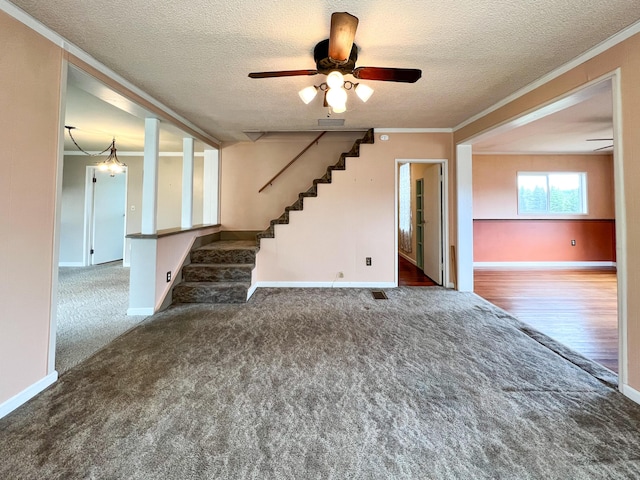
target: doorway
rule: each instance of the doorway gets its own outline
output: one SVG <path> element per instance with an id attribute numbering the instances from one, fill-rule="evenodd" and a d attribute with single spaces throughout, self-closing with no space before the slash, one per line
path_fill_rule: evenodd
<path id="1" fill-rule="evenodd" d="M 445 247 L 448 243 L 447 212 L 447 159 L 396 159 L 396 217 L 397 245 L 396 285 L 430 286 L 435 285 L 449 286 L 448 254 Z M 410 213 L 407 213 L 407 204 L 409 198 L 411 203 Z M 410 278 L 400 278 L 408 274 Z M 407 230 L 407 224 L 412 227 Z M 400 168 L 406 169 L 401 173 Z"/>
<path id="2" fill-rule="evenodd" d="M 520 152 L 521 155 L 535 155 L 546 141 L 567 137 L 573 141 L 573 153 L 592 156 L 608 151 L 611 155 L 612 177 L 603 191 L 610 192 L 613 185 L 613 197 L 606 202 L 595 200 L 591 203 L 593 210 L 609 202 L 613 213 L 596 218 L 598 222 L 613 223 L 612 232 L 607 238 L 616 238 L 609 247 L 614 253 L 614 257 L 586 259 L 579 258 L 577 263 L 580 270 L 573 280 L 586 278 L 595 274 L 599 280 L 606 277 L 611 292 L 612 319 L 606 326 L 600 314 L 597 325 L 583 328 L 573 323 L 565 327 L 565 335 L 571 327 L 590 335 L 591 346 L 577 340 L 577 335 L 569 333 L 567 344 L 584 355 L 614 368 L 617 362 L 619 370 L 619 385 L 623 392 L 627 383 L 626 312 L 622 306 L 626 304 L 626 249 L 624 243 L 625 233 L 624 202 L 620 121 L 621 117 L 620 80 L 618 72 L 613 72 L 556 99 L 548 104 L 474 137 L 457 146 L 458 193 L 459 276 L 465 290 L 474 291 L 473 257 L 474 219 L 472 215 L 476 183 L 472 183 L 471 172 L 476 173 L 473 153 L 491 154 L 481 150 L 488 145 L 505 155 L 507 144 L 512 155 L 514 145 L 523 145 L 523 140 L 537 145 L 538 150 L 530 153 Z M 546 271 L 526 272 L 530 275 L 550 275 L 549 279 L 538 283 L 547 285 L 562 280 L 561 272 L 548 270 L 548 268 L 566 268 L 571 262 L 549 262 Z M 562 295 L 568 288 L 554 288 L 549 294 L 558 297 L 560 308 L 578 300 L 578 295 Z M 603 292 L 601 288 L 593 293 L 585 295 L 586 300 L 580 303 L 581 319 L 586 319 L 593 309 L 588 303 Z M 554 335 L 553 328 L 557 329 L 557 322 L 550 321 L 548 325 L 534 325 L 537 329 L 562 342 L 561 336 Z M 591 357 L 586 347 L 599 348 L 605 353 Z M 556 319 L 565 312 L 560 309 L 552 313 Z M 575 240 L 565 243 L 575 248 Z M 538 301 L 541 295 L 538 289 L 535 297 Z M 608 107 L 597 99 L 607 100 Z M 592 272 L 585 270 L 592 267 L 598 268 Z M 521 267 L 531 267 L 523 261 Z M 541 152 L 549 156 L 555 152 Z M 518 265 L 512 265 L 508 274 Z M 603 329 L 608 329 L 606 334 L 602 334 Z"/>
<path id="3" fill-rule="evenodd" d="M 126 172 L 113 175 L 94 166 L 88 166 L 86 175 L 85 202 L 85 265 L 95 265 L 122 260 L 124 256 L 124 245 L 126 218 L 126 187 L 127 183 Z"/>

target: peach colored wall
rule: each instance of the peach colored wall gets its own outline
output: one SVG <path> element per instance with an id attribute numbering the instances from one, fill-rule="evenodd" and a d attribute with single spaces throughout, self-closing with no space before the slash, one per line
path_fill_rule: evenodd
<path id="1" fill-rule="evenodd" d="M 640 35 L 637 34 L 530 92 L 486 115 L 455 132 L 455 143 L 461 143 L 475 135 L 539 107 L 593 80 L 620 69 L 621 117 L 621 143 L 618 150 L 622 155 L 622 162 L 624 174 L 624 190 L 625 218 L 617 217 L 617 221 L 624 220 L 626 225 L 626 238 L 621 240 L 627 245 L 626 260 L 618 257 L 618 267 L 624 261 L 623 269 L 626 274 L 628 292 L 640 291 L 640 224 L 637 220 L 640 216 L 640 191 L 637 186 L 637 182 L 640 177 L 640 137 L 637 133 L 640 126 L 640 47 Z M 640 296 L 631 294 L 622 297 L 622 309 L 627 312 L 627 344 L 628 360 L 627 364 L 628 384 L 636 390 L 640 390 Z"/>
<path id="2" fill-rule="evenodd" d="M 157 242 L 156 275 L 155 283 L 156 287 L 155 308 L 156 312 L 160 308 L 169 291 L 176 282 L 176 275 L 181 268 L 195 241 L 198 237 L 205 236 L 220 231 L 220 227 L 211 227 L 198 230 L 192 230 L 158 238 Z M 172 282 L 166 282 L 166 276 L 167 272 L 171 272 L 172 276 Z"/>
<path id="3" fill-rule="evenodd" d="M 289 225 L 276 225 L 275 238 L 262 241 L 257 264 L 257 278 L 258 282 L 309 283 L 334 282 L 336 286 L 351 283 L 387 284 L 395 282 L 395 245 L 396 231 L 394 210 L 395 204 L 395 159 L 450 159 L 452 148 L 452 134 L 389 134 L 389 141 L 380 141 L 377 133 L 375 145 L 361 145 L 360 157 L 347 159 L 347 170 L 334 172 L 332 184 L 319 186 L 318 197 L 304 200 L 304 211 L 291 212 Z M 372 257 L 372 266 L 365 266 L 365 257 Z M 344 273 L 344 278 L 337 278 L 338 271 Z"/>
<path id="4" fill-rule="evenodd" d="M 473 160 L 473 219 L 498 219 L 549 218 L 545 216 L 528 215 L 524 217 L 517 215 L 517 172 L 548 172 L 559 171 L 587 173 L 588 215 L 553 216 L 554 219 L 565 218 L 603 218 L 610 219 L 615 218 L 613 170 L 613 159 L 611 155 L 474 155 Z"/>
<path id="5" fill-rule="evenodd" d="M 221 153 L 221 224 L 224 230 L 236 231 L 241 230 L 264 230 L 269 226 L 269 222 L 282 214 L 285 208 L 296 201 L 300 192 L 305 191 L 312 185 L 313 179 L 323 176 L 328 166 L 333 165 L 339 160 L 340 154 L 350 150 L 355 140 L 363 136 L 365 132 L 328 132 L 273 183 L 274 184 L 258 194 L 259 189 L 318 136 L 320 132 L 306 132 L 304 133 L 292 133 L 270 134 L 255 142 L 242 142 L 223 146 Z"/>
<path id="6" fill-rule="evenodd" d="M 2 63 L 0 70 L 0 169 L 0 262 L 2 269 L 0 276 L 0 290 L 2 309 L 0 316 L 0 404 L 47 376 L 50 320 L 51 315 L 54 230 L 59 124 L 62 51 L 50 42 L 4 13 L 0 11 L 0 43 Z"/>
<path id="7" fill-rule="evenodd" d="M 615 262 L 615 222 L 611 220 L 474 220 L 474 262 L 588 262 L 592 261 L 607 262 Z M 571 240 L 576 240 L 576 246 L 571 246 Z"/>

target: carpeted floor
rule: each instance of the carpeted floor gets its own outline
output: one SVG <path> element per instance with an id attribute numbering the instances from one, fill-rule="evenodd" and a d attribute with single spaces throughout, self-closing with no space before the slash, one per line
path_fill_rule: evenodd
<path id="1" fill-rule="evenodd" d="M 402 288 L 386 290 L 389 300 L 373 300 L 368 289 L 259 289 L 247 305 L 174 307 L 149 319 L 64 375 L 54 387 L 0 421 L 0 478 L 27 479 L 429 479 L 640 479 L 640 408 L 607 385 L 607 371 L 595 369 L 602 381 L 529 337 L 518 321 L 474 295 L 434 288 Z"/>
<path id="2" fill-rule="evenodd" d="M 122 262 L 114 262 L 88 267 L 59 267 L 56 343 L 56 369 L 61 375 L 99 350 L 120 335 L 141 322 L 145 316 L 127 316 L 129 287 L 129 268 L 122 267 Z"/>

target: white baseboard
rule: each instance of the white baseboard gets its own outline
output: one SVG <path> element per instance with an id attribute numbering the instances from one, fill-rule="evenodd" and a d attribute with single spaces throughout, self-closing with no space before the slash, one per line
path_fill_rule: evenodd
<path id="1" fill-rule="evenodd" d="M 247 293 L 247 299 L 248 301 L 255 292 L 258 287 L 258 283 L 260 282 L 256 282 L 250 287 Z"/>
<path id="2" fill-rule="evenodd" d="M 453 282 L 449 282 L 446 287 L 446 288 L 450 289 L 454 289 L 455 288 L 455 284 Z"/>
<path id="3" fill-rule="evenodd" d="M 83 267 L 85 266 L 83 262 L 59 262 L 58 266 L 61 267 Z"/>
<path id="4" fill-rule="evenodd" d="M 603 261 L 568 261 L 564 262 L 560 262 L 473 262 L 473 267 L 512 267 L 535 268 L 582 268 L 605 267 L 615 267 L 617 262 Z"/>
<path id="5" fill-rule="evenodd" d="M 409 257 L 407 255 L 400 251 L 398 251 L 398 255 L 400 256 L 411 263 L 415 266 L 417 266 L 417 265 L 416 261 Z"/>
<path id="6" fill-rule="evenodd" d="M 0 406 L 0 418 L 2 418 L 10 413 L 43 391 L 58 380 L 58 371 L 53 372 L 3 403 Z"/>
<path id="7" fill-rule="evenodd" d="M 140 315 L 149 316 L 154 314 L 155 312 L 153 308 L 129 308 L 127 311 L 127 315 L 130 316 L 135 316 Z"/>
<path id="8" fill-rule="evenodd" d="M 392 282 L 339 282 L 273 282 L 266 281 L 266 282 L 256 282 L 256 288 L 325 288 L 395 288 L 396 284 Z"/>
<path id="9" fill-rule="evenodd" d="M 630 399 L 635 402 L 639 404 L 640 404 L 640 391 L 636 390 L 628 385 L 627 384 L 623 384 L 621 390 L 622 393 Z"/>

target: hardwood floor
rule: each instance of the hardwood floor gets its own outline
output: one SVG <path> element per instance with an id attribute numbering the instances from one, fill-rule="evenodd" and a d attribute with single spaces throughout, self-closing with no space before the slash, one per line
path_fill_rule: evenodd
<path id="1" fill-rule="evenodd" d="M 577 270 L 507 269 L 482 269 L 474 269 L 475 281 L 475 293 L 503 309 L 542 332 L 613 371 L 618 372 L 617 282 L 615 268 L 581 269 Z"/>
<path id="2" fill-rule="evenodd" d="M 437 284 L 427 276 L 417 267 L 400 255 L 398 257 L 398 267 L 399 271 L 398 280 L 398 286 L 436 286 Z"/>

